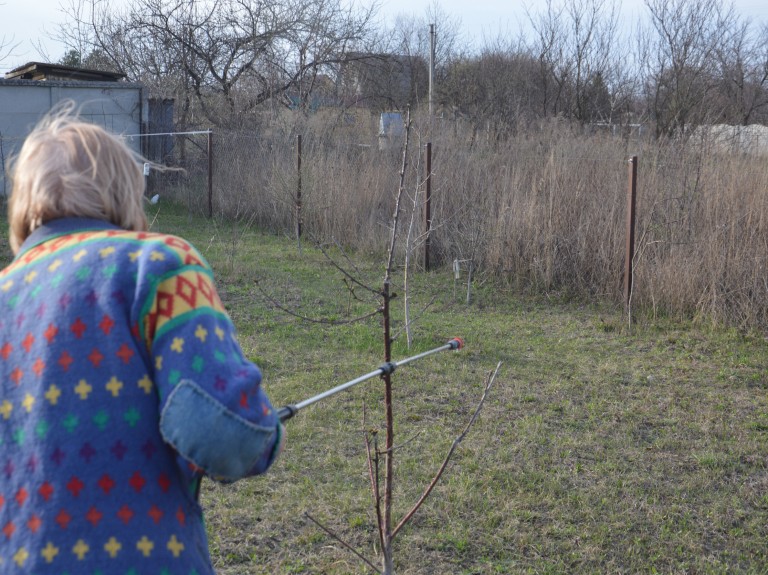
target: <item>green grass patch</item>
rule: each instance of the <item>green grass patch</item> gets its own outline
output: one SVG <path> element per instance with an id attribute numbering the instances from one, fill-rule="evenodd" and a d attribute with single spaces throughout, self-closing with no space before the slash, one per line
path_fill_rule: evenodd
<path id="1" fill-rule="evenodd" d="M 398 573 L 696 573 L 764 572 L 768 563 L 768 398 L 765 393 L 768 352 L 764 336 L 669 322 L 635 324 L 630 331 L 619 310 L 577 302 L 520 296 L 484 281 L 467 306 L 462 292 L 455 296 L 450 269 L 411 275 L 411 307 L 422 314 L 413 326 L 414 345 L 407 349 L 401 296 L 393 301 L 394 359 L 436 347 L 457 334 L 468 344 L 463 352 L 439 354 L 401 368 L 395 375 L 397 462 L 395 518 L 399 518 L 419 495 L 476 406 L 486 373 L 502 360 L 501 375 L 474 429 L 461 445 L 433 495 L 395 542 Z M 309 513 L 365 555 L 374 558 L 377 542 L 362 436 L 364 405 L 367 411 L 366 428 L 382 428 L 381 383 L 373 380 L 307 409 L 288 424 L 288 442 L 282 458 L 268 475 L 224 487 L 207 482 L 202 493 L 219 573 L 366 573 L 361 563 L 303 516 Z M 375 310 L 376 298 L 357 287 L 351 294 L 342 273 L 316 248 L 228 223 L 199 221 L 186 225 L 186 216 L 160 206 L 156 226 L 192 239 L 216 269 L 219 286 L 249 355 L 263 366 L 266 388 L 276 404 L 295 402 L 377 368 L 382 358 L 382 332 L 378 319 L 339 325 L 318 322 L 324 318 L 340 322 Z M 383 262 L 352 256 L 357 276 L 377 290 L 383 278 Z M 331 256 L 352 272 L 343 255 L 335 251 Z"/>
<path id="2" fill-rule="evenodd" d="M 397 573 L 765 573 L 768 566 L 768 409 L 766 370 L 768 351 L 765 336 L 687 324 L 640 322 L 629 329 L 619 310 L 586 303 L 517 295 L 500 287 L 478 286 L 468 306 L 462 293 L 454 297 L 451 269 L 411 275 L 411 306 L 420 316 L 413 326 L 414 346 L 406 346 L 401 296 L 394 301 L 395 359 L 430 349 L 457 335 L 466 339 L 466 350 L 432 356 L 400 368 L 394 375 L 397 456 L 394 517 L 397 521 L 422 491 L 479 401 L 484 376 L 502 360 L 499 378 L 475 427 L 462 443 L 432 496 L 395 542 Z M 205 481 L 202 495 L 215 567 L 220 574 L 320 573 L 329 574 L 367 573 L 361 562 L 304 516 L 307 512 L 371 559 L 378 546 L 361 430 L 383 428 L 381 383 L 374 379 L 307 409 L 287 424 L 287 448 L 269 474 L 224 486 Z M 348 291 L 344 275 L 308 242 L 299 248 L 294 238 L 267 235 L 236 223 L 196 219 L 162 201 L 152 211 L 153 229 L 178 234 L 192 241 L 213 265 L 221 295 L 239 331 L 244 351 L 264 369 L 265 387 L 276 405 L 293 403 L 377 368 L 382 359 L 382 335 L 378 317 L 360 323 L 340 323 L 375 310 L 376 298 L 363 290 Z M 360 278 L 378 290 L 383 276 L 383 262 L 350 254 Z M 345 256 L 335 251 L 332 256 L 344 264 Z"/>

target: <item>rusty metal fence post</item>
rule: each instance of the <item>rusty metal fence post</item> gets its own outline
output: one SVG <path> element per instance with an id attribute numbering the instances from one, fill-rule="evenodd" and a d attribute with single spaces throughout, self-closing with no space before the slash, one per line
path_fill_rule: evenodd
<path id="1" fill-rule="evenodd" d="M 213 132 L 209 130 L 207 134 L 207 150 L 208 172 L 208 219 L 212 218 L 213 212 Z"/>
<path id="2" fill-rule="evenodd" d="M 627 201 L 626 226 L 626 245 L 625 260 L 624 283 L 624 297 L 625 305 L 628 311 L 630 307 L 633 284 L 633 264 L 635 248 L 636 195 L 637 193 L 637 176 L 638 156 L 633 156 L 628 160 L 629 164 L 629 179 Z"/>
<path id="3" fill-rule="evenodd" d="M 302 135 L 298 134 L 296 137 L 296 154 L 297 176 L 297 185 L 295 202 L 296 216 L 296 240 L 300 243 L 302 232 Z"/>
<path id="4" fill-rule="evenodd" d="M 432 221 L 431 212 L 431 194 L 432 172 L 432 143 L 427 141 L 426 148 L 426 171 L 425 214 L 425 232 L 424 255 L 424 265 L 425 271 L 429 271 L 430 267 L 431 233 L 431 225 Z"/>

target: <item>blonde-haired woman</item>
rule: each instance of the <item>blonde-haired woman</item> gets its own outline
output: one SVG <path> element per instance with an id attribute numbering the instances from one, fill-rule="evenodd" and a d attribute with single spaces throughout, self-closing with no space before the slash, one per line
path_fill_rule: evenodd
<path id="1" fill-rule="evenodd" d="M 261 385 L 260 369 L 243 356 L 232 324 L 217 295 L 211 269 L 194 247 L 179 237 L 148 232 L 143 207 L 144 182 L 140 160 L 118 137 L 79 119 L 67 107 L 40 122 L 10 165 L 12 191 L 8 209 L 11 245 L 17 257 L 0 274 L 0 444 L 0 569 L 4 573 L 66 573 L 213 574 L 197 491 L 203 475 L 228 482 L 267 471 L 279 453 L 284 431 Z"/>

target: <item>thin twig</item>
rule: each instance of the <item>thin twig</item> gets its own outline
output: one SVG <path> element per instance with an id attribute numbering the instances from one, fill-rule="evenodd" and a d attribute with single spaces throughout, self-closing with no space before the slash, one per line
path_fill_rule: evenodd
<path id="1" fill-rule="evenodd" d="M 318 243 L 316 245 L 330 263 L 351 282 L 376 295 L 379 295 L 379 291 L 363 283 L 348 272 L 338 264 L 335 261 L 326 251 L 322 244 Z"/>
<path id="2" fill-rule="evenodd" d="M 392 340 L 397 340 L 402 332 L 404 330 L 414 323 L 419 320 L 434 303 L 436 299 L 436 296 L 433 296 L 427 304 L 426 304 L 415 318 L 407 320 L 403 328 L 395 332 L 392 336 Z"/>
<path id="3" fill-rule="evenodd" d="M 377 529 L 379 536 L 380 542 L 383 550 L 384 544 L 384 536 L 382 528 L 382 521 L 379 474 L 379 457 L 377 443 L 377 433 L 365 431 L 365 441 L 367 457 L 372 493 L 374 500 L 374 506 L 377 518 Z M 364 429 L 366 429 L 366 407 L 364 402 L 363 407 L 363 421 Z M 370 442 L 370 435 L 372 435 L 376 444 L 372 453 Z"/>
<path id="4" fill-rule="evenodd" d="M 262 288 L 258 280 L 254 280 L 255 285 L 264 298 L 268 300 L 274 307 L 287 314 L 302 320 L 313 323 L 337 326 L 338 325 L 346 325 L 363 321 L 381 313 L 381 309 L 379 308 L 369 313 L 346 320 L 333 320 L 318 318 L 312 318 L 295 312 L 287 308 L 274 298 Z"/>
<path id="5" fill-rule="evenodd" d="M 469 421 L 460 435 L 455 438 L 441 466 L 424 492 L 411 509 L 402 519 L 391 532 L 391 540 L 395 537 L 399 531 L 412 517 L 424 502 L 440 479 L 457 447 L 463 440 L 478 417 L 490 390 L 494 382 L 502 363 L 498 362 L 495 371 L 489 375 L 484 387 L 483 393 L 475 411 Z"/>
<path id="6" fill-rule="evenodd" d="M 377 573 L 381 574 L 382 572 L 372 563 L 369 560 L 343 540 L 335 533 L 333 531 L 322 524 L 314 518 L 306 511 L 304 515 L 329 535 L 338 541 L 344 547 L 355 555 Z"/>
<path id="7" fill-rule="evenodd" d="M 399 176 L 399 184 L 393 216 L 392 227 L 390 238 L 390 243 L 388 253 L 388 261 L 386 267 L 386 275 L 385 282 L 390 280 L 395 254 L 395 248 L 397 236 L 397 231 L 401 207 L 401 202 L 405 187 L 405 176 L 407 165 L 409 137 L 411 125 L 410 116 L 410 108 L 408 108 L 406 113 L 405 130 L 405 140 L 403 150 L 401 168 Z"/>
<path id="8" fill-rule="evenodd" d="M 346 278 L 343 278 L 343 281 L 350 297 L 354 299 L 355 301 L 363 303 L 368 303 L 358 296 L 355 290 L 355 285 Z"/>
<path id="9" fill-rule="evenodd" d="M 414 441 L 422 434 L 422 431 L 419 431 L 409 438 L 397 445 L 393 445 L 389 450 L 385 450 L 379 453 L 383 454 L 381 455 L 401 449 Z"/>

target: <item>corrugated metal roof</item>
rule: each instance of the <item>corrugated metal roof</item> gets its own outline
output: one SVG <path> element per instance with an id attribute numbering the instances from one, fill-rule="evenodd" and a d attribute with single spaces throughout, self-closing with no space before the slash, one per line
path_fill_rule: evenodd
<path id="1" fill-rule="evenodd" d="M 77 81 L 97 81 L 116 82 L 125 78 L 125 74 L 114 72 L 110 72 L 80 68 L 55 64 L 36 62 L 30 62 L 5 73 L 5 79 L 30 80 L 54 80 Z"/>

